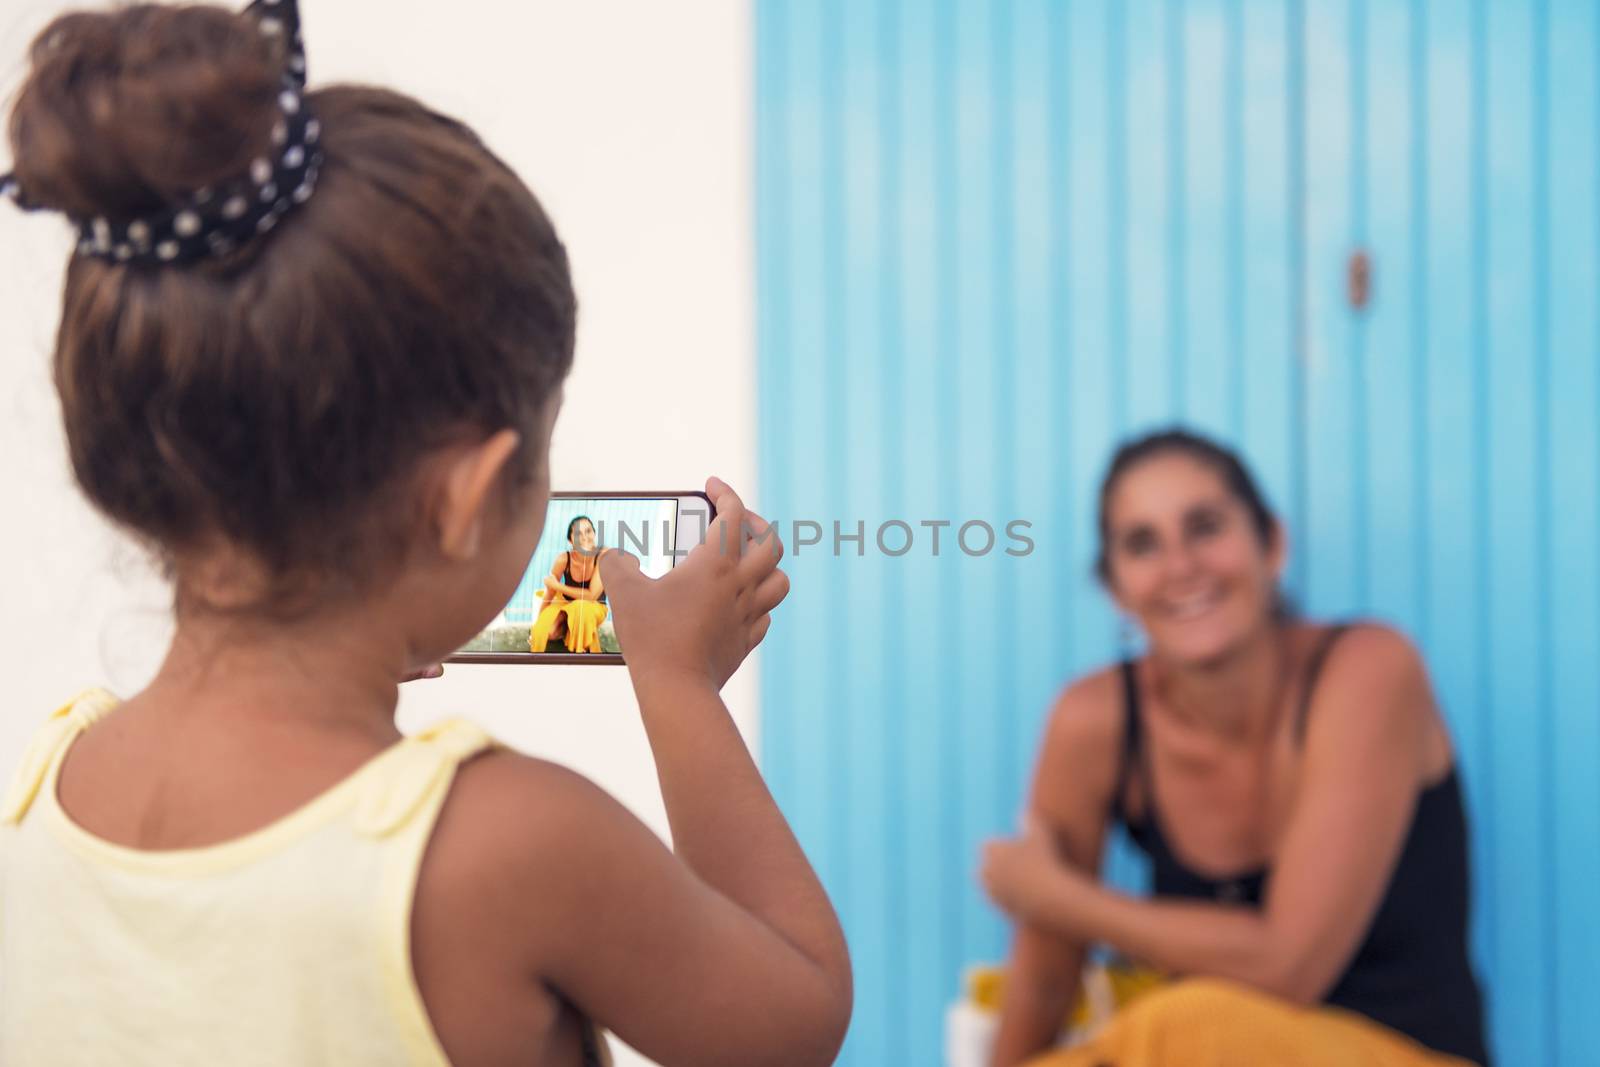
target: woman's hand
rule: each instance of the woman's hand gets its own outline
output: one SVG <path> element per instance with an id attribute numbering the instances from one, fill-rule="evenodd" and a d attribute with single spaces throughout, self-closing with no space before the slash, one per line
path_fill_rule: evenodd
<path id="1" fill-rule="evenodd" d="M 981 876 L 985 889 L 993 902 L 1019 923 L 1034 924 L 1051 909 L 1058 909 L 1066 903 L 1075 879 L 1082 877 L 1061 858 L 1049 830 L 1036 814 L 1029 812 L 1024 818 L 1023 833 L 1017 838 L 992 840 L 984 846 Z"/>
<path id="2" fill-rule="evenodd" d="M 770 629 L 770 612 L 788 595 L 788 577 L 777 567 L 783 551 L 775 530 L 760 516 L 746 510 L 736 492 L 714 477 L 705 486 L 718 514 L 701 543 L 664 577 L 654 581 L 641 574 L 637 558 L 621 550 L 605 552 L 600 559 L 601 576 L 611 602 L 618 641 L 637 686 L 644 679 L 678 677 L 719 690 Z"/>
<path id="3" fill-rule="evenodd" d="M 443 664 L 433 664 L 406 675 L 400 679 L 401 683 L 418 680 L 431 679 L 442 677 L 444 673 Z"/>

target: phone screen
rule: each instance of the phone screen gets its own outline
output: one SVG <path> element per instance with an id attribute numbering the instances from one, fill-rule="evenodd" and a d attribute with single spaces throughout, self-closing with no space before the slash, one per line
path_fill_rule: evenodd
<path id="1" fill-rule="evenodd" d="M 702 493 L 555 493 L 550 500 L 544 530 L 513 597 L 490 624 L 452 658 L 456 661 L 507 662 L 622 663 L 623 658 L 597 562 L 606 551 L 620 548 L 637 557 L 643 574 L 654 579 L 666 575 L 705 535 L 713 509 Z"/>

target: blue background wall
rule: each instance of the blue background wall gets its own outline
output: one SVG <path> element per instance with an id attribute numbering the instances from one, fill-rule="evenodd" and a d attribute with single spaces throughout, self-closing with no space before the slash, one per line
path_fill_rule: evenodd
<path id="1" fill-rule="evenodd" d="M 781 519 L 821 521 L 825 542 L 790 555 L 794 590 L 764 657 L 764 749 L 772 784 L 841 908 L 854 948 L 860 999 L 842 1064 L 939 1064 L 943 1014 L 966 963 L 1002 957 L 1006 931 L 973 879 L 979 842 L 1014 826 L 1046 707 L 1065 680 L 1117 653 L 1117 622 L 1089 578 L 1095 482 L 1118 437 L 1177 418 L 1240 444 L 1289 523 L 1296 547 L 1291 590 L 1314 615 L 1375 614 L 1397 622 L 1424 644 L 1458 744 L 1475 830 L 1477 955 L 1491 994 L 1493 1040 L 1504 1065 L 1600 1064 L 1600 923 L 1593 918 L 1600 887 L 1600 318 L 1600 16 L 1591 0 L 1018 0 L 1006 3 L 900 0 L 759 1 L 757 27 L 762 502 Z M 945 529 L 937 559 L 922 520 L 1032 521 L 1033 554 L 965 556 Z M 1373 303 L 1358 313 L 1346 299 L 1346 260 L 1360 247 L 1373 259 Z M 872 543 L 879 524 L 893 518 L 914 526 L 912 551 L 890 559 Z M 833 555 L 832 521 L 866 524 L 865 557 Z M 1138 866 L 1119 848 L 1111 876 L 1137 884 Z"/>

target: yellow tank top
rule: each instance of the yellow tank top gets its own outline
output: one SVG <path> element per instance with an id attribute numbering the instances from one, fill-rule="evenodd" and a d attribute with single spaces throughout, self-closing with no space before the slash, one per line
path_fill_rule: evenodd
<path id="1" fill-rule="evenodd" d="M 55 712 L 34 739 L 0 806 L 0 1062 L 9 1067 L 160 1064 L 164 1067 L 449 1064 L 431 1026 L 411 969 L 409 935 L 412 898 L 424 847 L 461 761 L 495 744 L 479 727 L 455 718 L 399 741 L 310 802 L 260 830 L 213 846 L 167 851 L 138 850 L 108 842 L 78 827 L 58 804 L 56 782 L 63 756 L 77 736 L 117 704 L 116 698 L 96 689 Z"/>

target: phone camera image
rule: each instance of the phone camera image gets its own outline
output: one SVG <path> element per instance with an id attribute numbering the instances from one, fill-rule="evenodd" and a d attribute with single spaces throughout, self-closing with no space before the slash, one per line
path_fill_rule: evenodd
<path id="1" fill-rule="evenodd" d="M 662 578 L 704 534 L 712 508 L 699 494 L 555 494 L 550 501 L 543 533 L 512 599 L 490 624 L 452 658 L 457 661 L 508 662 L 621 663 L 622 658 L 599 565 L 606 552 L 621 549 L 637 557 L 644 576 Z"/>

